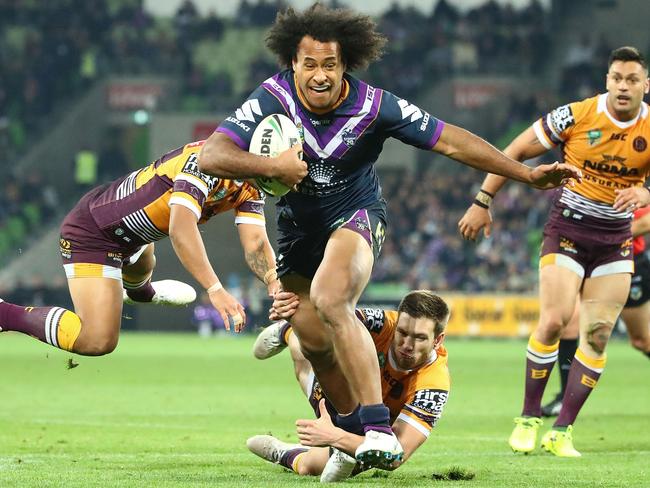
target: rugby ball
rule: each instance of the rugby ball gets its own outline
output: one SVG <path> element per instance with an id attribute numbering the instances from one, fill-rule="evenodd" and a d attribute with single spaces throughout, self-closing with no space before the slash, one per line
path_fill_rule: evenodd
<path id="1" fill-rule="evenodd" d="M 265 157 L 274 157 L 298 143 L 302 143 L 301 135 L 299 130 L 292 120 L 283 114 L 272 114 L 263 119 L 256 128 L 252 136 L 248 152 Z M 270 195 L 279 197 L 289 192 L 291 188 L 285 185 L 276 179 L 268 178 L 258 178 L 254 181 L 259 188 Z"/>

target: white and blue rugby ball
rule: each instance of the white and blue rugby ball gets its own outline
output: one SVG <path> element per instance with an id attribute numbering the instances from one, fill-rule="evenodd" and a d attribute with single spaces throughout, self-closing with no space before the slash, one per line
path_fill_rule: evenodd
<path id="1" fill-rule="evenodd" d="M 252 136 L 249 148 L 249 152 L 258 155 L 268 157 L 274 157 L 298 143 L 302 143 L 302 138 L 299 130 L 292 120 L 283 114 L 272 114 L 263 119 L 256 128 Z M 257 178 L 255 181 L 256 185 L 265 192 L 270 195 L 278 197 L 283 196 L 292 189 L 274 178 Z"/>

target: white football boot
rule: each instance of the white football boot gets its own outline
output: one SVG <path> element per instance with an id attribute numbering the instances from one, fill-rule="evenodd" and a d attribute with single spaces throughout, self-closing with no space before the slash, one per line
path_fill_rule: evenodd
<path id="1" fill-rule="evenodd" d="M 274 464 L 279 464 L 282 457 L 287 451 L 298 448 L 308 449 L 307 447 L 299 444 L 291 444 L 283 442 L 270 435 L 257 435 L 247 439 L 247 448 L 254 454 Z"/>
<path id="2" fill-rule="evenodd" d="M 349 478 L 353 471 L 357 463 L 356 459 L 337 449 L 333 448 L 333 453 L 329 458 L 320 476 L 320 482 L 323 483 L 338 482 Z"/>
<path id="3" fill-rule="evenodd" d="M 282 329 L 287 322 L 283 320 L 282 321 L 276 322 L 268 326 L 258 335 L 253 347 L 253 353 L 256 358 L 262 360 L 267 359 L 278 354 L 288 346 L 281 337 Z"/>
<path id="4" fill-rule="evenodd" d="M 161 280 L 152 282 L 151 284 L 155 292 L 151 302 L 137 302 L 128 297 L 126 290 L 123 290 L 123 303 L 132 305 L 137 304 L 143 304 L 150 303 L 159 305 L 176 306 L 185 306 L 195 301 L 197 295 L 193 287 L 183 282 L 175 280 Z"/>
<path id="5" fill-rule="evenodd" d="M 403 458 L 403 449 L 397 437 L 393 434 L 389 434 L 373 430 L 369 430 L 365 435 L 365 441 L 356 449 L 355 456 L 356 460 L 369 467 L 374 467 L 382 469 L 387 469 L 395 461 L 401 461 Z"/>

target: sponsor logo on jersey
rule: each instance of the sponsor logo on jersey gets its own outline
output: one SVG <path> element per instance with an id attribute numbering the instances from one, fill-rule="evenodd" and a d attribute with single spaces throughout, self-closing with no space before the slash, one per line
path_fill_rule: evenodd
<path id="1" fill-rule="evenodd" d="M 383 378 L 386 383 L 391 387 L 388 393 L 391 398 L 398 399 L 401 397 L 404 391 L 404 387 L 403 383 L 396 379 L 391 376 L 388 372 L 384 370 L 383 373 Z"/>
<path id="2" fill-rule="evenodd" d="M 583 164 L 583 169 L 591 169 L 603 173 L 607 173 L 622 177 L 633 176 L 639 176 L 639 168 L 629 168 L 625 166 L 626 159 L 618 156 L 614 156 L 603 154 L 603 159 L 600 161 L 595 161 L 585 160 Z"/>
<path id="3" fill-rule="evenodd" d="M 637 136 L 633 141 L 633 147 L 635 151 L 639 152 L 643 152 L 645 151 L 647 147 L 647 143 L 646 139 L 642 136 Z"/>
<path id="4" fill-rule="evenodd" d="M 635 300 L 639 300 L 642 296 L 642 290 L 641 286 L 636 285 L 631 287 L 629 295 L 630 299 Z"/>
<path id="5" fill-rule="evenodd" d="M 428 125 L 428 123 L 430 119 L 430 115 L 426 112 L 425 111 L 423 120 L 419 128 L 419 131 L 424 132 L 426 129 Z"/>
<path id="6" fill-rule="evenodd" d="M 415 122 L 420 119 L 423 118 L 423 114 L 421 110 L 416 106 L 403 99 L 398 100 L 398 104 L 401 110 L 402 115 L 402 119 L 406 119 L 410 118 L 410 122 Z"/>
<path id="7" fill-rule="evenodd" d="M 386 355 L 382 352 L 378 352 L 377 356 L 380 369 L 384 368 L 384 367 L 386 363 Z"/>
<path id="8" fill-rule="evenodd" d="M 628 133 L 612 133 L 610 140 L 615 140 L 626 141 Z"/>
<path id="9" fill-rule="evenodd" d="M 559 134 L 564 131 L 568 128 L 575 124 L 575 120 L 573 116 L 572 111 L 569 105 L 565 105 L 560 107 L 559 107 L 551 112 L 551 123 L 555 132 Z"/>
<path id="10" fill-rule="evenodd" d="M 256 98 L 251 100 L 248 100 L 242 104 L 242 106 L 236 110 L 235 114 L 236 118 L 240 121 L 256 122 L 255 115 L 263 116 L 259 102 Z"/>
<path id="11" fill-rule="evenodd" d="M 227 122 L 233 123 L 246 132 L 250 132 L 251 128 L 246 124 L 239 120 L 235 117 L 230 116 L 225 119 L 226 123 Z"/>
<path id="12" fill-rule="evenodd" d="M 198 162 L 198 153 L 193 153 L 189 155 L 189 156 L 184 166 L 183 165 L 182 173 L 188 174 L 196 177 L 202 180 L 207 186 L 209 192 L 213 190 L 220 179 L 207 175 L 199 171 Z"/>
<path id="13" fill-rule="evenodd" d="M 602 131 L 597 129 L 593 129 L 588 131 L 587 135 L 588 139 L 588 142 L 590 146 L 594 146 L 600 143 L 601 141 L 602 135 Z"/>
<path id="14" fill-rule="evenodd" d="M 431 389 L 427 389 L 425 390 L 418 390 L 415 395 L 414 399 L 411 403 L 412 406 L 421 411 L 425 412 L 433 417 L 433 419 L 423 419 L 429 421 L 435 421 L 441 414 L 448 398 L 448 391 Z M 420 414 L 419 416 L 423 417 L 425 416 Z"/>

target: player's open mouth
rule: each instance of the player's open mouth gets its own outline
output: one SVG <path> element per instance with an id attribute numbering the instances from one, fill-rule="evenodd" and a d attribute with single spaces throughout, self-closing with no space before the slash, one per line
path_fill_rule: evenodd
<path id="1" fill-rule="evenodd" d="M 630 97 L 628 96 L 623 95 L 619 95 L 617 98 L 617 100 L 621 103 L 626 103 L 630 101 Z"/>
<path id="2" fill-rule="evenodd" d="M 309 89 L 317 93 L 323 93 L 329 90 L 330 89 L 330 85 L 324 85 L 320 86 L 313 86 Z"/>

